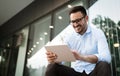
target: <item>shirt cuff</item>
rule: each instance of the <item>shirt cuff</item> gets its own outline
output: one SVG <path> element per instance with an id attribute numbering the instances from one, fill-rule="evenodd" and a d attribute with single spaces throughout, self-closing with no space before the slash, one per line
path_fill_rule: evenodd
<path id="1" fill-rule="evenodd" d="M 101 58 L 99 55 L 100 54 L 95 54 L 93 55 L 97 56 L 98 60 L 97 62 L 101 61 L 100 57 Z"/>

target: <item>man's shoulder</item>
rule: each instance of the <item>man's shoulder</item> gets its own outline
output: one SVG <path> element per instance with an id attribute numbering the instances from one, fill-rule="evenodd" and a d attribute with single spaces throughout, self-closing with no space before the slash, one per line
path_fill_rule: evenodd
<path id="1" fill-rule="evenodd" d="M 103 33 L 102 29 L 98 28 L 94 26 L 90 26 L 92 32 L 97 33 Z"/>
<path id="2" fill-rule="evenodd" d="M 105 37 L 105 35 L 102 29 L 95 27 L 91 26 L 91 28 L 92 36 L 97 39 L 102 38 L 104 35 Z"/>

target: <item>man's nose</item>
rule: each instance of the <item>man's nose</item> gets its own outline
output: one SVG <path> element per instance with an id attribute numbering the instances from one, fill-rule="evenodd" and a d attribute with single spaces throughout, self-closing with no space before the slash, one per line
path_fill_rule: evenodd
<path id="1" fill-rule="evenodd" d="M 74 26 L 78 26 L 79 25 L 77 21 L 76 23 L 75 21 Z"/>

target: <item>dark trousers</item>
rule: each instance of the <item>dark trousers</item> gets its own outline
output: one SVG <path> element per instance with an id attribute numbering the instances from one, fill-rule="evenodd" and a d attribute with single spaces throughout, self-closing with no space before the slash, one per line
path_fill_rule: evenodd
<path id="1" fill-rule="evenodd" d="M 55 63 L 51 64 L 48 65 L 46 71 L 45 76 L 111 76 L 111 69 L 110 64 L 109 64 L 106 62 L 100 62 L 96 64 L 95 68 L 91 73 L 87 75 L 84 70 L 83 73 L 77 72 L 73 69 L 74 68 L 69 67 L 59 64 Z"/>

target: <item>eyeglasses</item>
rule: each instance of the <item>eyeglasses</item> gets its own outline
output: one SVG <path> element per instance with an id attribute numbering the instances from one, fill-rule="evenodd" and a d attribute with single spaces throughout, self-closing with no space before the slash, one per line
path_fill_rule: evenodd
<path id="1" fill-rule="evenodd" d="M 82 21 L 83 18 L 85 18 L 85 16 L 82 17 L 75 20 L 72 20 L 71 23 L 74 23 L 72 24 L 77 23 L 78 23 Z"/>

